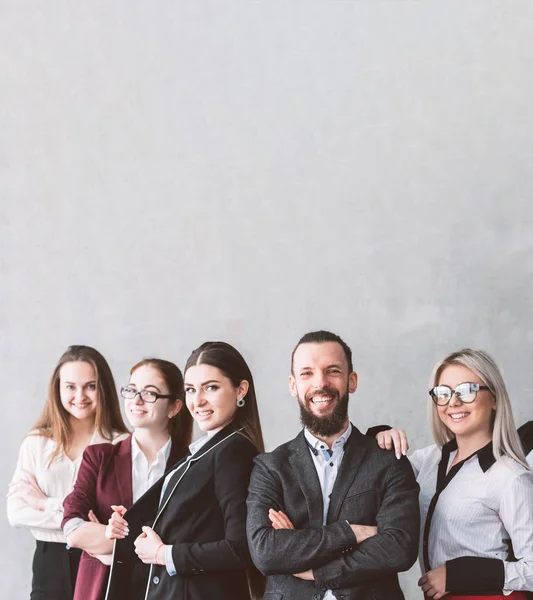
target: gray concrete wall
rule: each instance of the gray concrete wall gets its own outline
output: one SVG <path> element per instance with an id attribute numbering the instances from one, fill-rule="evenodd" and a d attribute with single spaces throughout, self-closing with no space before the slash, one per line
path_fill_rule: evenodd
<path id="1" fill-rule="evenodd" d="M 295 435 L 299 428 L 297 408 L 286 387 L 291 348 L 302 333 L 318 327 L 339 332 L 353 347 L 361 387 L 351 401 L 351 418 L 360 427 L 384 421 L 408 428 L 414 448 L 431 442 L 426 419 L 427 382 L 432 365 L 447 352 L 465 345 L 487 348 L 504 368 L 519 423 L 531 417 L 533 214 L 531 203 L 533 140 L 533 4 L 529 0 L 367 1 L 113 1 L 48 2 L 0 1 L 0 344 L 2 401 L 0 487 L 6 490 L 21 440 L 42 406 L 47 379 L 58 357 L 69 343 L 93 344 L 109 359 L 119 384 L 127 379 L 128 365 L 151 353 L 183 364 L 189 351 L 205 339 L 225 339 L 241 349 L 255 373 L 267 446 L 271 448 Z M 2 597 L 17 600 L 28 598 L 33 541 L 27 531 L 12 529 L 0 518 Z M 403 579 L 407 600 L 418 598 L 416 568 Z"/>

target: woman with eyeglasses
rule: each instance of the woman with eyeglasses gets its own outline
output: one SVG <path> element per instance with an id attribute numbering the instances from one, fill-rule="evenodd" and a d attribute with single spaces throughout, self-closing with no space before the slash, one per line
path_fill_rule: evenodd
<path id="1" fill-rule="evenodd" d="M 514 422 L 508 393 L 501 373 L 491 357 L 483 351 L 465 349 L 451 354 L 436 365 L 433 373 L 430 394 L 430 420 L 436 444 L 411 454 L 410 460 L 420 485 L 421 533 L 419 558 L 423 574 L 418 584 L 427 598 L 476 599 L 484 598 L 521 600 L 527 597 L 524 592 L 533 590 L 533 479 Z M 390 430 L 378 433 L 377 437 L 380 447 L 390 449 L 403 432 Z M 509 560 L 510 548 L 515 558 Z"/>
<path id="2" fill-rule="evenodd" d="M 186 364 L 184 375 L 187 406 L 198 426 L 206 434 L 190 445 L 188 456 L 180 462 L 123 515 L 129 531 L 126 536 L 116 542 L 107 600 L 129 600 L 133 599 L 160 600 L 175 598 L 182 600 L 248 600 L 260 592 L 261 581 L 253 570 L 246 537 L 246 506 L 247 490 L 255 456 L 264 449 L 252 373 L 241 354 L 232 346 L 223 342 L 207 342 L 192 352 Z M 132 584 L 131 567 L 135 554 L 151 568 L 146 587 L 139 589 Z"/>
<path id="3" fill-rule="evenodd" d="M 16 469 L 8 493 L 7 512 L 10 525 L 29 528 L 36 540 L 36 548 L 33 560 L 33 572 L 31 600 L 72 600 L 81 552 L 69 550 L 61 526 L 63 515 L 63 500 L 71 491 L 81 462 L 84 449 L 91 445 L 113 440 L 127 431 L 121 416 L 114 380 L 108 364 L 103 356 L 93 348 L 81 345 L 69 346 L 61 357 L 52 374 L 48 388 L 48 395 L 44 409 L 37 422 L 22 442 Z"/>
<path id="4" fill-rule="evenodd" d="M 153 484 L 161 478 L 167 469 L 185 455 L 192 438 L 192 419 L 188 411 L 183 407 L 184 395 L 183 377 L 178 367 L 169 361 L 149 357 L 131 367 L 129 384 L 120 389 L 125 402 L 125 413 L 134 431 L 124 440 L 114 445 L 102 444 L 90 447 L 85 451 L 74 489 L 64 502 L 63 528 L 69 545 L 83 550 L 74 596 L 74 600 L 102 600 L 105 596 L 115 539 L 125 535 L 122 516 Z M 131 565 L 131 578 L 141 590 L 146 586 L 149 568 L 138 560 Z"/>

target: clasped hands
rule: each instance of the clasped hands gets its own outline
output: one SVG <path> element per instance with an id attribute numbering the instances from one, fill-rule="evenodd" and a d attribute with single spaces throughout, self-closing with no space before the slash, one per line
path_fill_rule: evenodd
<path id="1" fill-rule="evenodd" d="M 135 550 L 141 561 L 146 564 L 151 564 L 166 565 L 166 547 L 163 543 L 159 535 L 150 527 L 144 526 L 141 533 L 134 542 Z M 129 527 L 124 515 L 127 509 L 121 505 L 112 505 L 113 513 L 110 518 L 106 527 L 105 534 L 108 539 L 124 539 L 129 533 Z"/>
<path id="2" fill-rule="evenodd" d="M 277 530 L 288 529 L 295 529 L 294 525 L 283 511 L 279 510 L 269 509 L 269 518 L 272 524 L 272 527 Z M 353 524 L 349 524 L 356 538 L 357 543 L 360 543 L 368 538 L 377 534 L 377 527 Z M 312 569 L 304 572 L 292 574 L 294 576 L 306 580 L 313 581 L 314 577 Z"/>

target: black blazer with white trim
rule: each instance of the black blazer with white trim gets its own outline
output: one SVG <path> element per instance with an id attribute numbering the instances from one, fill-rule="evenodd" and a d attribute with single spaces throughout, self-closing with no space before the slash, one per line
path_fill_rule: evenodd
<path id="1" fill-rule="evenodd" d="M 172 475 L 160 506 L 160 499 L 164 478 L 160 480 L 129 509 L 125 515 L 130 531 L 128 537 L 116 542 L 111 573 L 106 600 L 155 600 L 180 597 L 187 600 L 204 600 L 211 597 L 220 600 L 250 600 L 246 571 L 252 564 L 246 539 L 246 499 L 249 480 L 257 450 L 251 442 L 229 425 L 215 435 L 195 454 L 175 465 L 172 470 L 181 465 L 179 477 Z M 160 535 L 164 543 L 173 545 L 172 555 L 177 574 L 170 577 L 165 567 L 152 565 L 148 582 L 143 584 L 134 566 L 137 561 L 133 544 L 143 525 L 149 525 Z"/>

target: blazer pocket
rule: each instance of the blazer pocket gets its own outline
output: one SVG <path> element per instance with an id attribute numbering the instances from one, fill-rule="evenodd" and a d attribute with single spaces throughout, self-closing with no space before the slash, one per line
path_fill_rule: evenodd
<path id="1" fill-rule="evenodd" d="M 346 496 L 345 501 L 355 498 L 361 497 L 370 494 L 375 494 L 375 490 L 373 489 L 369 489 L 363 491 L 357 492 L 350 495 Z"/>
<path id="2" fill-rule="evenodd" d="M 356 518 L 359 524 L 371 525 L 375 525 L 375 517 L 378 511 L 377 496 L 375 489 L 369 489 L 346 497 L 343 503 L 341 514 L 342 518 L 346 518 L 350 521 L 350 517 Z"/>

